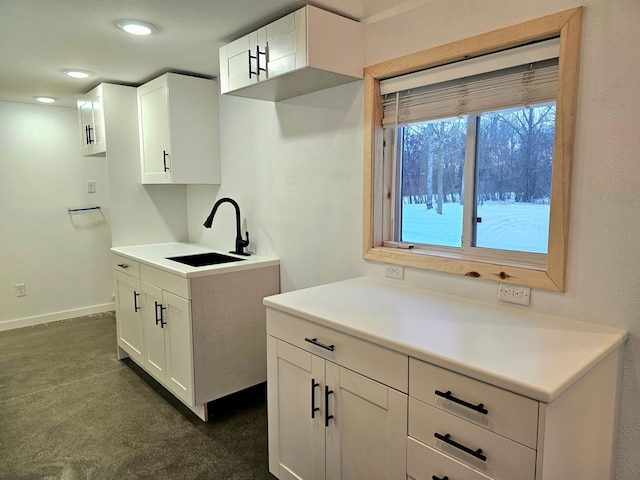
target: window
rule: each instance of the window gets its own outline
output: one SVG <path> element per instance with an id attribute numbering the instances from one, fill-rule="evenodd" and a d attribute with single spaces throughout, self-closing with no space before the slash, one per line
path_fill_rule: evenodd
<path id="1" fill-rule="evenodd" d="M 569 177 L 573 138 L 581 9 L 574 9 L 366 68 L 365 81 L 365 215 L 363 256 L 367 259 L 492 279 L 564 292 L 564 272 L 569 201 Z M 398 243 L 413 245 L 412 250 L 387 247 Z"/>

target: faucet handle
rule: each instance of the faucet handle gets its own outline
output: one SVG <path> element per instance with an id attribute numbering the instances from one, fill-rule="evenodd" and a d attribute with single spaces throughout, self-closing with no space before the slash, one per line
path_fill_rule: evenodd
<path id="1" fill-rule="evenodd" d="M 235 253 L 239 255 L 250 256 L 250 254 L 244 252 L 244 248 L 248 246 L 250 242 L 249 241 L 249 232 L 246 232 L 246 240 L 242 239 L 242 237 L 240 236 L 236 238 L 236 247 L 235 252 L 231 252 L 231 253 Z"/>

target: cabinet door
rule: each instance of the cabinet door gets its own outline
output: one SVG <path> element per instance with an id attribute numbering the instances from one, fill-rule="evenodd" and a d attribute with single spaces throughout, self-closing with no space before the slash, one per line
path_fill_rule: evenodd
<path id="1" fill-rule="evenodd" d="M 144 368 L 160 382 L 164 383 L 166 378 L 165 328 L 166 316 L 166 308 L 162 302 L 162 290 L 157 287 L 141 281 L 142 291 L 142 306 L 145 337 L 144 362 Z"/>
<path id="2" fill-rule="evenodd" d="M 267 336 L 268 383 L 269 471 L 281 480 L 299 479 L 308 480 L 325 479 L 325 447 L 324 360 L 305 351 L 272 337 Z"/>
<path id="3" fill-rule="evenodd" d="M 166 321 L 163 327 L 165 335 L 165 347 L 167 367 L 166 384 L 167 388 L 178 397 L 190 405 L 194 405 L 193 384 L 192 335 L 190 301 L 165 291 L 163 291 L 163 303 Z M 216 368 L 212 364 L 209 368 Z"/>
<path id="4" fill-rule="evenodd" d="M 331 417 L 326 434 L 326 477 L 335 480 L 349 480 L 364 479 L 375 480 L 406 479 L 407 405 L 407 395 L 330 362 L 326 362 L 326 383 L 329 390 L 327 410 Z"/>
<path id="5" fill-rule="evenodd" d="M 92 149 L 92 145 L 90 142 L 89 129 L 93 127 L 93 122 L 92 103 L 90 99 L 78 100 L 77 104 L 80 127 L 80 135 L 82 150 L 82 154 L 85 156 L 91 155 Z"/>
<path id="6" fill-rule="evenodd" d="M 93 129 L 91 138 L 92 142 L 92 154 L 98 154 L 106 152 L 106 140 L 103 101 L 102 88 L 98 87 L 92 92 L 94 92 L 91 98 L 91 105 Z"/>
<path id="7" fill-rule="evenodd" d="M 294 70 L 306 66 L 307 62 L 306 51 L 306 9 L 301 9 L 267 25 L 262 29 L 266 44 L 267 60 L 267 78 L 272 78 Z"/>
<path id="8" fill-rule="evenodd" d="M 143 362 L 144 340 L 141 309 L 141 300 L 140 293 L 141 289 L 140 280 L 115 270 L 116 298 L 116 317 L 118 340 L 118 346 L 130 355 L 132 359 L 141 364 Z"/>
<path id="9" fill-rule="evenodd" d="M 93 90 L 89 92 L 81 99 L 77 101 L 77 105 L 80 127 L 80 136 L 82 148 L 82 155 L 89 156 L 99 154 L 106 152 L 106 141 L 103 102 L 102 87 L 98 86 Z"/>
<path id="10" fill-rule="evenodd" d="M 148 82 L 148 88 L 138 91 L 138 101 L 140 128 L 142 183 L 171 183 L 171 148 L 169 144 L 169 128 L 167 94 L 167 89 L 162 77 L 156 81 Z"/>
<path id="11" fill-rule="evenodd" d="M 221 92 L 224 93 L 242 88 L 258 82 L 258 71 L 256 53 L 258 45 L 257 32 L 252 32 L 220 48 L 220 70 Z"/>

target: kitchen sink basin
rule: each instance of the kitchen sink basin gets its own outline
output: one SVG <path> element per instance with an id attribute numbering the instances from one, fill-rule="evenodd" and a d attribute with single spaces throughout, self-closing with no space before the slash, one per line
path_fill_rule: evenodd
<path id="1" fill-rule="evenodd" d="M 244 259 L 234 257 L 213 252 L 173 257 L 167 257 L 167 259 L 195 267 L 200 267 L 232 262 L 244 261 Z"/>

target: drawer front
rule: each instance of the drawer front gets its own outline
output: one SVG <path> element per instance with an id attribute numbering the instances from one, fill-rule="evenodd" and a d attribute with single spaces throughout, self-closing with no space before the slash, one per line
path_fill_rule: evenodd
<path id="1" fill-rule="evenodd" d="M 267 307 L 267 333 L 286 342 L 324 358 L 398 390 L 407 393 L 408 383 L 408 356 L 399 353 L 329 328 Z M 319 344 L 333 347 L 333 351 L 325 348 Z M 315 339 L 315 343 L 304 339 Z"/>
<path id="2" fill-rule="evenodd" d="M 115 254 L 112 254 L 112 265 L 113 269 L 134 277 L 136 278 L 140 278 L 140 265 L 137 261 L 129 259 L 129 258 Z"/>
<path id="3" fill-rule="evenodd" d="M 538 402 L 514 393 L 412 358 L 409 363 L 410 388 L 409 393 L 413 397 L 529 447 L 535 449 L 537 444 Z M 451 393 L 447 396 L 471 404 L 466 406 L 434 393 L 437 391 L 441 394 Z M 481 404 L 486 413 L 480 412 L 469 407 Z"/>
<path id="4" fill-rule="evenodd" d="M 152 267 L 143 263 L 140 267 L 140 277 L 142 281 L 156 286 L 162 289 L 190 301 L 190 284 L 189 279 L 175 275 L 160 269 Z"/>
<path id="5" fill-rule="evenodd" d="M 410 397 L 409 402 L 409 436 L 451 457 L 491 478 L 498 480 L 534 480 L 535 474 L 536 451 L 531 449 L 420 401 Z M 476 457 L 470 452 L 478 452 L 484 459 Z"/>
<path id="6" fill-rule="evenodd" d="M 432 480 L 437 477 L 442 480 L 446 478 L 453 480 L 491 480 L 487 476 L 457 461 L 408 436 L 407 453 L 407 475 L 414 480 Z"/>

